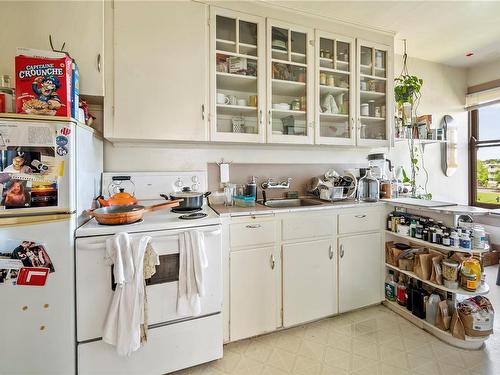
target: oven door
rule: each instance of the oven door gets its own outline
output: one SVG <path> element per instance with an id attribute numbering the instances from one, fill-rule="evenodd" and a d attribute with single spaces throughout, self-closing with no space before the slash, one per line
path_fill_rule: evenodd
<path id="1" fill-rule="evenodd" d="M 78 342 L 100 338 L 107 311 L 112 298 L 114 286 L 112 267 L 104 263 L 105 243 L 109 236 L 81 238 L 76 239 L 76 292 L 77 314 L 77 338 Z M 154 325 L 181 319 L 187 319 L 191 317 L 177 314 L 178 263 L 179 257 L 179 234 L 185 230 L 166 230 L 162 231 L 131 235 L 136 238 L 146 234 L 152 236 L 152 245 L 160 257 L 160 265 L 156 267 L 156 274 L 147 282 L 148 314 L 148 325 Z M 195 228 L 205 233 L 205 245 L 209 267 L 205 271 L 205 295 L 201 299 L 201 316 L 220 312 L 222 304 L 221 238 L 219 225 Z"/>

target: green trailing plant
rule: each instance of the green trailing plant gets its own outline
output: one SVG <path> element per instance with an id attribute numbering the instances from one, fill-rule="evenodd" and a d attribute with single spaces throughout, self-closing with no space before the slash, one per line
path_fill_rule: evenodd
<path id="1" fill-rule="evenodd" d="M 425 194 L 418 197 L 428 199 L 433 195 L 428 193 L 426 188 L 427 184 L 427 173 L 423 164 L 423 147 L 421 151 L 415 143 L 414 138 L 418 132 L 417 116 L 417 112 L 421 97 L 421 91 L 424 81 L 417 76 L 409 74 L 407 64 L 406 41 L 405 39 L 404 44 L 403 67 L 399 77 L 395 78 L 394 92 L 397 109 L 399 115 L 396 120 L 399 124 L 400 132 L 403 126 L 409 128 L 408 146 L 410 155 L 411 177 L 408 177 L 404 171 L 405 178 L 412 188 L 412 197 L 417 197 L 417 188 L 416 179 L 417 175 L 420 170 L 419 159 L 422 158 L 422 167 L 426 175 L 426 181 L 424 190 Z M 408 112 L 405 107 L 410 107 Z"/>

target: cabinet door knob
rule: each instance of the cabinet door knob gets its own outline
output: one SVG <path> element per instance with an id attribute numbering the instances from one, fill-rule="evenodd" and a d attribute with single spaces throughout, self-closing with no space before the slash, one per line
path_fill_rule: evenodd
<path id="1" fill-rule="evenodd" d="M 333 254 L 334 256 L 333 249 L 332 245 L 331 244 L 329 247 L 329 258 L 330 260 L 333 259 Z"/>
<path id="2" fill-rule="evenodd" d="M 340 257 L 343 258 L 344 254 L 344 246 L 342 245 L 340 245 Z"/>
<path id="3" fill-rule="evenodd" d="M 97 68 L 98 72 L 101 72 L 101 56 L 100 52 L 97 56 Z"/>
<path id="4" fill-rule="evenodd" d="M 275 267 L 275 258 L 273 254 L 271 254 L 270 259 L 270 266 L 273 271 Z"/>

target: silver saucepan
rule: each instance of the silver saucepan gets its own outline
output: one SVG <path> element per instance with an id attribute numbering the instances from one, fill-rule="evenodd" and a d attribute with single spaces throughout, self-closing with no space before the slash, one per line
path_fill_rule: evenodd
<path id="1" fill-rule="evenodd" d="M 212 192 L 201 193 L 203 192 L 197 192 L 191 191 L 190 187 L 186 187 L 180 192 L 174 192 L 169 195 L 165 194 L 159 194 L 166 199 L 177 200 L 181 199 L 182 200 L 176 210 L 194 210 L 202 208 L 203 204 L 204 198 L 208 197 Z"/>

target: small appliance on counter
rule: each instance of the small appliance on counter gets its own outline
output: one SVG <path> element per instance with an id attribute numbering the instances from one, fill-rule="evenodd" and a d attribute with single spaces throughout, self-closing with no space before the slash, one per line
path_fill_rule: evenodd
<path id="1" fill-rule="evenodd" d="M 357 195 L 357 200 L 365 202 L 377 202 L 379 199 L 379 181 L 372 175 L 371 168 L 368 168 L 365 175 L 359 180 L 358 184 Z"/>

